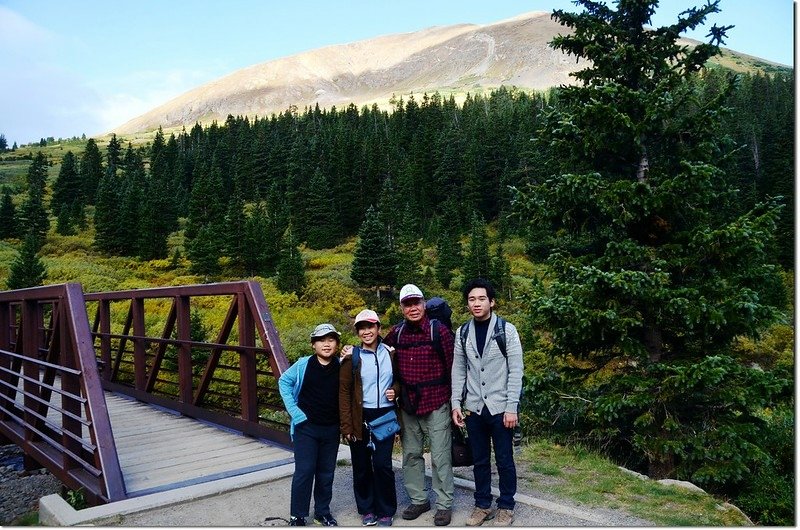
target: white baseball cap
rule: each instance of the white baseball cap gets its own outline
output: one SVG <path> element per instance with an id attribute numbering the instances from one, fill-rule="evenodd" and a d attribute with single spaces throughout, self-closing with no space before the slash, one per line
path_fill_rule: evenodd
<path id="1" fill-rule="evenodd" d="M 405 300 L 411 298 L 425 298 L 422 292 L 415 284 L 407 284 L 402 287 L 400 291 L 399 300 L 401 303 Z"/>
<path id="2" fill-rule="evenodd" d="M 357 326 L 360 322 L 364 322 L 375 323 L 380 324 L 380 320 L 376 312 L 372 310 L 368 309 L 363 309 L 355 318 L 354 326 Z"/>

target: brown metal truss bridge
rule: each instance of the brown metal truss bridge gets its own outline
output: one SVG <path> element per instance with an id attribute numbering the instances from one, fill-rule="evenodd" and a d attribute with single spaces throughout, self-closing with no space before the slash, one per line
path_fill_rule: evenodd
<path id="1" fill-rule="evenodd" d="M 83 294 L 80 284 L 72 283 L 0 292 L 0 442 L 18 444 L 24 451 L 24 464 L 27 469 L 46 467 L 68 488 L 83 491 L 92 506 L 135 496 L 126 485 L 105 394 L 121 394 L 168 410 L 177 415 L 193 418 L 284 448 L 291 448 L 284 409 L 277 387 L 277 379 L 289 366 L 260 285 L 253 281 L 222 283 Z"/>

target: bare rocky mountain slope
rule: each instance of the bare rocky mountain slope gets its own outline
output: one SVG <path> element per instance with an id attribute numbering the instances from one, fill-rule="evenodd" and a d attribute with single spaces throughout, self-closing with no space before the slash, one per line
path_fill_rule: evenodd
<path id="1" fill-rule="evenodd" d="M 584 66 L 570 57 L 547 46 L 554 36 L 568 30 L 550 18 L 550 12 L 532 12 L 488 25 L 467 24 L 430 28 L 416 32 L 384 36 L 352 43 L 326 47 L 248 67 L 194 89 L 114 129 L 117 134 L 129 134 L 156 129 L 194 125 L 197 121 L 207 125 L 214 120 L 221 122 L 228 116 L 269 116 L 294 106 L 300 110 L 319 104 L 320 108 L 341 107 L 354 103 L 358 106 L 375 103 L 385 109 L 393 96 L 439 92 L 444 95 L 474 93 L 504 85 L 528 89 L 541 89 L 573 82 L 568 73 Z"/>

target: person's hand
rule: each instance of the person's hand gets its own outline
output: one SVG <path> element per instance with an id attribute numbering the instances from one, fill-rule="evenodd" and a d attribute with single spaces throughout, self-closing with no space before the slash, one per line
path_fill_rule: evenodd
<path id="1" fill-rule="evenodd" d="M 514 413 L 505 412 L 504 414 L 503 421 L 504 427 L 509 428 L 513 428 L 517 426 L 518 422 L 518 414 Z"/>
<path id="2" fill-rule="evenodd" d="M 344 360 L 347 356 L 348 357 L 352 355 L 353 346 L 351 345 L 345 345 L 344 347 L 343 345 L 340 355 L 340 360 Z"/>
<path id="3" fill-rule="evenodd" d="M 390 388 L 385 391 L 385 394 L 386 398 L 390 401 L 394 401 L 396 396 L 395 394 L 395 390 L 392 388 Z"/>
<path id="4" fill-rule="evenodd" d="M 452 420 L 455 425 L 459 427 L 465 427 L 464 417 L 460 408 L 457 408 L 452 411 L 451 416 L 452 414 Z"/>

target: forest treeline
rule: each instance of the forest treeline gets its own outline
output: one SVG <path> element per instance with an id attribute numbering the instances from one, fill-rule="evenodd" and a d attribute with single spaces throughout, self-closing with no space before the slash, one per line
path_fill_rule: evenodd
<path id="1" fill-rule="evenodd" d="M 559 106 L 558 90 L 540 94 L 502 87 L 485 96 L 468 96 L 462 105 L 436 94 L 398 100 L 392 112 L 352 105 L 342 109 L 291 109 L 268 118 L 229 117 L 224 124 L 199 125 L 167 137 L 159 130 L 150 146 L 135 148 L 114 135 L 103 154 L 92 138 L 81 155 L 65 154 L 49 206 L 63 234 L 85 225 L 85 206 L 93 204 L 97 247 L 105 253 L 150 259 L 167 257 L 167 239 L 184 217 L 187 252 L 196 273 L 219 273 L 218 256 L 230 256 L 231 273 L 268 276 L 276 271 L 283 233 L 291 223 L 296 243 L 304 242 L 311 248 L 327 248 L 357 234 L 369 208 L 374 207 L 392 242 L 407 212 L 413 212 L 411 231 L 434 242 L 444 226 L 454 238 L 468 232 L 473 213 L 486 221 L 499 220 L 504 229 L 528 238 L 533 257 L 547 256 L 547 239 L 537 230 L 515 218 L 511 190 L 547 177 L 555 155 L 535 140 L 544 124 L 545 109 Z M 741 193 L 735 207 L 744 212 L 766 197 L 782 196 L 785 205 L 794 204 L 793 75 L 742 75 L 727 103 L 732 112 L 725 118 L 724 142 L 737 146 L 732 155 L 721 156 L 718 165 L 740 184 Z M 3 237 L 15 235 L 37 215 L 29 210 L 14 213 L 9 195 L 23 190 L 5 189 L 1 213 Z M 697 87 L 712 98 L 730 72 L 712 69 L 696 77 Z M 793 241 L 793 208 L 786 207 L 779 220 L 778 241 Z M 772 250 L 775 260 L 786 268 L 793 266 L 793 244 L 776 244 Z M 32 175 L 47 169 L 43 157 L 34 159 Z"/>

